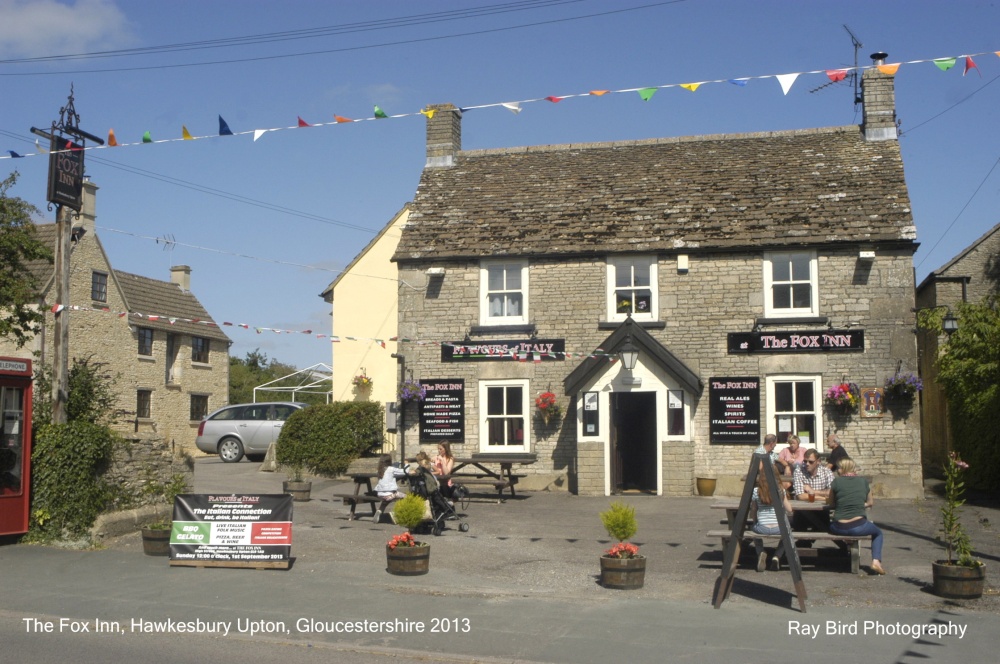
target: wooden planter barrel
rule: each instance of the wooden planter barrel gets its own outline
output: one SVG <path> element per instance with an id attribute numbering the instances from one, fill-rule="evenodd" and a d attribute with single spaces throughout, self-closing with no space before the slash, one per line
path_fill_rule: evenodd
<path id="1" fill-rule="evenodd" d="M 957 565 L 951 565 L 944 561 L 932 562 L 933 582 L 933 594 L 946 598 L 973 599 L 982 597 L 986 573 L 985 566 L 970 567 Z"/>
<path id="2" fill-rule="evenodd" d="M 283 484 L 283 492 L 292 496 L 294 501 L 299 502 L 310 501 L 311 482 L 307 481 L 285 481 Z"/>
<path id="3" fill-rule="evenodd" d="M 413 547 L 397 546 L 394 550 L 386 545 L 387 570 L 390 574 L 408 576 L 428 574 L 429 568 L 430 545 L 418 542 L 418 546 Z"/>
<path id="4" fill-rule="evenodd" d="M 170 552 L 170 543 L 171 529 L 157 529 L 143 528 L 141 532 L 142 536 L 143 550 L 146 555 L 155 556 L 168 556 Z"/>
<path id="5" fill-rule="evenodd" d="M 646 557 L 624 558 L 614 558 L 603 556 L 600 558 L 601 570 L 601 585 L 607 588 L 620 589 L 639 589 L 643 587 L 646 564 Z"/>

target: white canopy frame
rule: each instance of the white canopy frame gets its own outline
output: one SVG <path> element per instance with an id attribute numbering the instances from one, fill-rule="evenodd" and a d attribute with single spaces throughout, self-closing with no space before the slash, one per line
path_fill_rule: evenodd
<path id="1" fill-rule="evenodd" d="M 332 367 L 323 363 L 319 363 L 253 388 L 253 400 L 255 404 L 258 400 L 258 391 L 265 392 L 291 393 L 293 402 L 298 394 L 318 394 L 325 395 L 327 404 L 332 401 Z"/>

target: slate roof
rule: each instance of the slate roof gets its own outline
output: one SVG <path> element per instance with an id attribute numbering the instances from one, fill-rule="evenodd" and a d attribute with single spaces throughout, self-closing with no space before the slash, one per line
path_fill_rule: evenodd
<path id="1" fill-rule="evenodd" d="M 915 246 L 915 232 L 898 140 L 866 142 L 858 126 L 820 129 L 457 152 L 454 166 L 424 169 L 394 260 L 455 259 L 502 255 L 581 255 L 617 252 L 692 251 L 844 243 L 894 243 Z"/>
<path id="2" fill-rule="evenodd" d="M 136 325 L 229 342 L 229 337 L 218 327 L 198 300 L 190 291 L 184 292 L 175 284 L 116 270 L 115 275 L 121 287 L 131 313 L 144 313 L 143 319 L 132 318 Z M 204 324 L 177 320 L 172 325 L 166 317 L 155 321 L 147 320 L 146 315 L 155 315 L 204 321 Z"/>

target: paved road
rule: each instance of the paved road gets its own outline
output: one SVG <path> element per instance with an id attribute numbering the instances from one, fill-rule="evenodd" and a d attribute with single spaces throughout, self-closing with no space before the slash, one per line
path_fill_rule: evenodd
<path id="1" fill-rule="evenodd" d="M 168 567 L 165 559 L 143 556 L 137 535 L 118 539 L 102 550 L 76 551 L 18 545 L 0 547 L 0 639 L 3 662 L 106 661 L 139 657 L 146 662 L 297 662 L 464 661 L 596 662 L 619 661 L 801 661 L 804 649 L 812 662 L 841 662 L 848 656 L 871 662 L 989 662 L 1000 644 L 997 594 L 967 602 L 946 602 L 926 592 L 935 545 L 936 502 L 880 501 L 875 518 L 887 529 L 886 577 L 851 575 L 843 565 L 807 569 L 808 613 L 799 613 L 788 574 L 739 569 L 732 597 L 717 611 L 708 600 L 721 563 L 720 547 L 702 536 L 720 522 L 708 499 L 627 497 L 636 507 L 640 525 L 638 540 L 650 560 L 645 589 L 613 592 L 597 585 L 597 557 L 609 544 L 597 516 L 609 500 L 540 493 L 499 504 L 475 501 L 467 510 L 470 532 L 449 531 L 432 541 L 431 573 L 422 577 L 398 578 L 384 573 L 384 541 L 400 530 L 392 525 L 345 520 L 346 508 L 330 496 L 346 487 L 332 480 L 315 480 L 313 501 L 295 504 L 292 570 L 276 571 Z M 196 492 L 279 492 L 282 477 L 260 472 L 250 463 L 231 465 L 201 458 L 196 471 Z M 1000 518 L 996 511 L 970 507 L 970 517 L 987 524 L 972 537 L 997 580 L 1000 547 L 990 525 Z M 913 636 L 914 625 L 923 630 L 948 628 L 962 634 Z M 218 626 L 229 633 L 149 632 Z"/>

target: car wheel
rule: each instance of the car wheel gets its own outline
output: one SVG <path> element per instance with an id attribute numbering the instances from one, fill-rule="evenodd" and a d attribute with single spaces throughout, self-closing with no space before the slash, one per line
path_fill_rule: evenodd
<path id="1" fill-rule="evenodd" d="M 244 457 L 244 452 L 242 444 L 238 439 L 232 438 L 225 438 L 219 443 L 218 452 L 222 462 L 231 463 L 239 462 Z"/>

